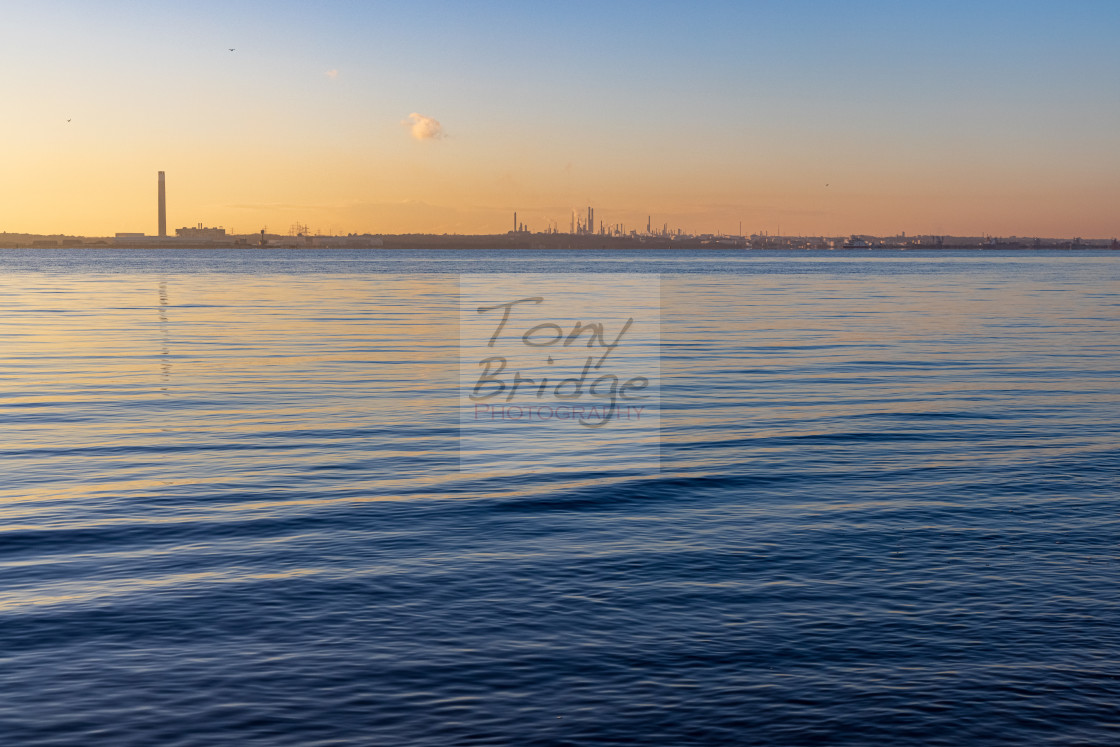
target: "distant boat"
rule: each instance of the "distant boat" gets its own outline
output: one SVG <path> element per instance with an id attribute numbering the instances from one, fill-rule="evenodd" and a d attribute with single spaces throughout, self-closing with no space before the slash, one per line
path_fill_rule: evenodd
<path id="1" fill-rule="evenodd" d="M 843 249 L 871 249 L 871 244 L 866 241 L 866 240 L 853 236 L 843 244 Z"/>

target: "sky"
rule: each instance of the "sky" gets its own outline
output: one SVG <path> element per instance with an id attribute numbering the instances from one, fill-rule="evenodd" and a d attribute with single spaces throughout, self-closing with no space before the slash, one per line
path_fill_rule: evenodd
<path id="1" fill-rule="evenodd" d="M 748 2 L 329 2 L 74 2 L 2 0 L 0 12 L 0 231 L 94 235 L 156 231 L 156 173 L 166 171 L 169 229 L 201 223 L 241 233 L 286 233 L 296 221 L 322 233 L 498 233 L 512 229 L 513 210 L 530 230 L 567 229 L 572 211 L 594 206 L 597 221 L 643 230 L 647 221 L 695 233 L 777 233 L 786 235 L 927 234 L 1109 238 L 1120 234 L 1120 2 L 1095 2 Z"/>

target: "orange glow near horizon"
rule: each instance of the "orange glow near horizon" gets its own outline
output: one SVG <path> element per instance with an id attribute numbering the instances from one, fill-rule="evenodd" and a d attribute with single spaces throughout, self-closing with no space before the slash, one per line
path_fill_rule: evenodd
<path id="1" fill-rule="evenodd" d="M 156 231 L 155 174 L 168 173 L 168 229 L 200 223 L 238 233 L 285 233 L 297 221 L 320 233 L 503 233 L 511 229 L 514 210 L 531 231 L 567 230 L 572 213 L 593 205 L 598 223 L 642 231 L 647 223 L 695 233 L 766 233 L 791 235 L 930 234 L 1107 238 L 1120 235 L 1120 102 L 1106 94 L 1120 69 L 1109 45 L 1089 43 L 1112 23 L 1108 8 L 1025 13 L 1010 37 L 1006 19 L 982 16 L 958 24 L 920 10 L 819 11 L 795 24 L 774 9 L 702 6 L 672 22 L 652 20 L 620 37 L 598 30 L 632 24 L 621 9 L 601 8 L 596 30 L 528 8 L 491 20 L 469 13 L 378 9 L 342 2 L 330 18 L 303 7 L 272 14 L 245 8 L 193 13 L 187 10 L 19 6 L 0 35 L 4 100 L 13 104 L 0 123 L 6 153 L 0 175 L 0 232 L 87 235 Z M 843 28 L 861 29 L 871 20 L 882 33 L 873 50 L 835 47 Z M 752 35 L 711 38 L 714 19 L 737 13 Z M 914 54 L 936 37 L 939 55 Z M 1023 56 L 1045 40 L 1046 55 Z"/>
<path id="2" fill-rule="evenodd" d="M 926 234 L 1113 237 L 1119 233 L 1113 208 L 1115 189 L 1102 178 L 1096 184 L 1074 177 L 1049 180 L 1045 188 L 1031 189 L 1016 179 L 1005 185 L 964 175 L 912 184 L 901 178 L 845 183 L 843 176 L 799 189 L 780 175 L 767 179 L 762 176 L 709 173 L 693 188 L 658 183 L 653 175 L 642 175 L 629 184 L 621 174 L 586 178 L 600 188 L 564 188 L 565 171 L 549 176 L 490 171 L 481 166 L 470 175 L 434 167 L 428 158 L 398 158 L 394 169 L 380 168 L 374 180 L 358 165 L 339 164 L 325 173 L 290 164 L 263 165 L 232 153 L 213 169 L 184 153 L 175 158 L 152 159 L 153 167 L 135 162 L 110 168 L 109 158 L 40 164 L 22 179 L 0 181 L 1 232 L 109 236 L 118 231 L 156 233 L 156 167 L 167 172 L 169 230 L 202 222 L 238 233 L 284 233 L 297 221 L 323 234 L 370 233 L 503 233 L 510 230 L 514 210 L 531 231 L 567 230 L 573 210 L 582 217 L 588 204 L 595 207 L 596 221 L 642 231 L 648 218 L 656 229 L 665 224 L 689 233 L 739 233 L 781 233 L 785 235 Z M 602 197 L 575 201 L 571 192 L 598 192 Z"/>

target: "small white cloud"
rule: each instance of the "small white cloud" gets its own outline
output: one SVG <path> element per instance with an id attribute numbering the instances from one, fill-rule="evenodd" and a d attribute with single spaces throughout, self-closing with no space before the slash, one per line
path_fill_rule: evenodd
<path id="1" fill-rule="evenodd" d="M 332 79 L 336 79 L 339 75 L 339 71 L 336 69 L 332 69 L 325 72 L 326 77 Z"/>
<path id="2" fill-rule="evenodd" d="M 444 136 L 442 126 L 438 120 L 414 112 L 410 114 L 406 120 L 402 121 L 402 124 L 410 128 L 412 136 L 418 140 L 438 139 Z"/>

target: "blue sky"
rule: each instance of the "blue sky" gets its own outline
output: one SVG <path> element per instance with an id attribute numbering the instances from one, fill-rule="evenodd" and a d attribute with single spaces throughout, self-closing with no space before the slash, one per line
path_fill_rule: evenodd
<path id="1" fill-rule="evenodd" d="M 485 230 L 505 226 L 505 210 L 518 206 L 540 226 L 589 201 L 630 224 L 651 210 L 691 231 L 740 218 L 758 230 L 779 221 L 805 232 L 921 231 L 1111 235 L 1120 231 L 1107 205 L 1117 197 L 1120 147 L 1120 3 L 622 2 L 521 3 L 207 2 L 193 4 L 8 2 L 0 35 L 0 92 L 18 116 L 3 124 L 9 149 L 19 152 L 0 181 L 0 230 L 45 230 L 53 205 L 82 203 L 80 190 L 101 179 L 105 197 L 74 217 L 73 231 L 106 231 L 112 221 L 147 220 L 148 206 L 118 207 L 149 191 L 149 173 L 161 166 L 174 172 L 181 206 L 207 222 L 288 221 L 278 204 L 354 230 L 409 229 L 391 216 L 393 204 L 410 204 L 408 221 L 424 223 L 418 203 L 433 207 L 431 230 Z M 400 123 L 413 111 L 439 120 L 446 138 L 414 143 Z M 61 173 L 83 174 L 72 191 L 57 184 Z"/>

